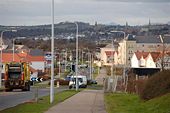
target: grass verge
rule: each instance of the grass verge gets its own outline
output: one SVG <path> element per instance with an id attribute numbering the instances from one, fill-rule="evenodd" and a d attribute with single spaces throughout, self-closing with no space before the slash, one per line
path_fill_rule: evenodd
<path id="1" fill-rule="evenodd" d="M 0 111 L 0 113 L 42 113 L 46 111 L 51 107 L 55 105 L 60 102 L 61 102 L 77 93 L 76 91 L 72 90 L 66 90 L 68 91 L 64 91 L 56 94 L 55 93 L 54 102 L 55 103 L 51 104 L 50 105 L 49 96 L 44 96 L 46 97 L 39 98 L 38 103 L 34 102 L 28 102 L 18 105 L 14 107 L 10 108 Z"/>
<path id="2" fill-rule="evenodd" d="M 88 85 L 87 88 L 87 89 L 98 90 L 102 90 L 103 89 L 103 85 L 91 84 L 92 85 Z"/>
<path id="3" fill-rule="evenodd" d="M 170 102 L 170 94 L 165 95 L 161 97 L 155 98 L 151 100 L 147 101 L 141 101 L 137 95 L 129 94 L 119 94 L 107 93 L 105 96 L 105 100 L 107 112 L 110 113 L 170 113 L 170 106 L 169 108 Z"/>

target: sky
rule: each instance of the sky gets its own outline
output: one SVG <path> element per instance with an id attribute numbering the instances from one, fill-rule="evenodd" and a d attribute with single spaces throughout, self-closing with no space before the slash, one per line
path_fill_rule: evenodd
<path id="1" fill-rule="evenodd" d="M 57 23 L 67 21 L 73 22 L 76 21 L 89 22 L 87 23 L 93 24 L 97 21 L 98 23 L 105 24 L 115 23 L 123 25 L 124 25 L 127 21 L 129 25 L 141 25 L 145 24 L 145 25 L 149 23 L 149 18 L 151 21 L 151 23 L 165 23 L 170 22 L 170 0 L 54 0 L 55 2 L 55 23 Z M 0 25 L 35 25 L 50 24 L 51 22 L 51 1 L 53 0 L 0 0 Z"/>

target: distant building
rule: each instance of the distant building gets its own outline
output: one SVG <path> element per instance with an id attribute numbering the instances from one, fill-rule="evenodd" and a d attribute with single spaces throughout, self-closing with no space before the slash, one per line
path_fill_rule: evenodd
<path id="1" fill-rule="evenodd" d="M 160 39 L 159 36 L 135 36 L 135 37 L 132 35 L 128 35 L 127 37 L 119 42 L 118 51 L 119 55 L 118 53 L 118 60 L 119 58 L 118 63 L 121 64 L 128 66 L 126 67 L 131 67 L 131 59 L 134 53 L 138 51 L 141 52 L 162 52 L 163 46 L 163 44 L 162 44 Z M 164 36 L 164 39 L 165 51 L 168 52 L 170 51 L 170 36 Z"/>
<path id="2" fill-rule="evenodd" d="M 45 62 L 46 62 L 44 58 L 44 56 L 33 56 L 27 53 L 21 52 L 23 53 L 14 53 L 14 59 L 13 57 L 13 53 L 9 52 L 11 53 L 2 53 L 2 61 L 3 65 L 6 63 L 13 62 L 11 61 L 18 62 L 28 62 L 32 68 L 34 68 L 36 70 L 44 72 L 45 68 Z M 3 73 L 4 71 L 4 65 L 3 67 Z M 0 57 L 1 59 L 1 55 Z"/>
<path id="3" fill-rule="evenodd" d="M 140 52 L 138 51 L 134 53 L 131 60 L 131 67 L 134 68 L 141 68 L 139 67 L 148 68 L 161 68 L 161 64 L 162 60 L 161 62 L 162 58 L 163 58 L 161 53 L 159 52 Z M 170 69 L 170 54 L 168 53 L 167 52 L 164 56 L 164 68 L 166 69 Z"/>
<path id="4" fill-rule="evenodd" d="M 117 55 L 118 57 L 118 51 L 117 53 L 115 47 L 111 44 L 110 44 L 105 47 L 100 49 L 101 50 L 100 55 L 101 61 L 103 65 L 110 65 L 113 63 L 111 62 L 117 63 L 117 57 L 118 59 Z M 112 61 L 113 60 L 115 61 Z"/>

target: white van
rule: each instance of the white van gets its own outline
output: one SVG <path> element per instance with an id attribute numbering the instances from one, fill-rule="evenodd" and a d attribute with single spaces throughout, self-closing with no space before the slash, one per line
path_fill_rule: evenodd
<path id="1" fill-rule="evenodd" d="M 78 84 L 79 88 L 86 88 L 87 86 L 87 77 L 85 76 L 78 75 L 80 76 L 71 76 L 71 78 L 69 82 L 69 89 L 74 88 L 75 88 L 76 84 L 75 86 L 76 80 L 77 77 L 78 79 Z"/>

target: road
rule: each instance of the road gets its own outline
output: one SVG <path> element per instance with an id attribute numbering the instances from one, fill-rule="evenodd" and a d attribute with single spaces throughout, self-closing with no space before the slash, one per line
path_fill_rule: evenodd
<path id="1" fill-rule="evenodd" d="M 103 85 L 104 79 L 107 75 L 106 70 L 104 67 L 100 69 L 100 73 L 99 74 L 96 78 L 96 80 L 99 85 Z"/>
<path id="2" fill-rule="evenodd" d="M 22 103 L 30 101 L 34 99 L 35 97 L 35 93 L 37 92 L 37 88 L 31 88 L 31 90 L 29 91 L 24 92 L 19 89 L 17 90 L 15 90 L 11 92 L 0 92 L 0 111 L 4 109 L 12 107 Z M 38 97 L 40 97 L 45 96 L 50 94 L 50 88 L 40 88 L 42 89 L 38 89 Z M 58 88 L 56 89 L 55 87 L 55 92 L 60 92 L 66 89 L 66 87 L 62 87 Z"/>

